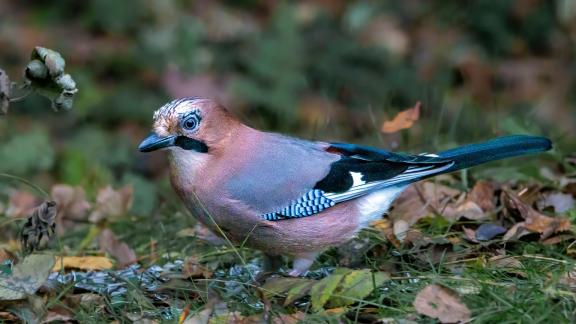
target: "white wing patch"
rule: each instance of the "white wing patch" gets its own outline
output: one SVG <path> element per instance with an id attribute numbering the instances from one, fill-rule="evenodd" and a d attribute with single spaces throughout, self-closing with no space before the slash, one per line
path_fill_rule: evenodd
<path id="1" fill-rule="evenodd" d="M 401 186 L 396 186 L 378 190 L 361 197 L 358 200 L 357 207 L 360 214 L 359 223 L 359 229 L 367 227 L 373 222 L 381 218 L 389 209 L 392 203 L 403 190 L 408 186 L 403 185 Z"/>
<path id="2" fill-rule="evenodd" d="M 363 174 L 358 172 L 354 172 L 350 171 L 350 175 L 351 175 L 353 179 L 353 183 L 352 187 L 354 187 L 360 185 L 366 184 L 366 181 L 362 180 Z"/>

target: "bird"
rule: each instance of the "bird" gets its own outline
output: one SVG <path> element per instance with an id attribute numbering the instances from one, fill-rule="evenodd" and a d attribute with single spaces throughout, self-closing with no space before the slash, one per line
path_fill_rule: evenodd
<path id="1" fill-rule="evenodd" d="M 274 272 L 282 265 L 282 256 L 293 257 L 292 267 L 287 274 L 291 276 L 305 275 L 319 254 L 331 247 L 339 245 L 356 237 L 359 231 L 385 215 L 398 195 L 411 184 L 430 177 L 471 167 L 491 161 L 550 150 L 553 145 L 548 138 L 525 135 L 512 135 L 500 137 L 481 143 L 467 145 L 434 154 L 427 153 L 417 154 L 398 153 L 372 147 L 338 142 L 311 141 L 275 133 L 256 130 L 244 124 L 215 99 L 198 97 L 184 97 L 167 103 L 154 112 L 152 131 L 138 146 L 140 152 L 167 150 L 171 185 L 186 207 L 199 222 L 230 243 L 257 249 L 264 253 L 264 269 Z"/>

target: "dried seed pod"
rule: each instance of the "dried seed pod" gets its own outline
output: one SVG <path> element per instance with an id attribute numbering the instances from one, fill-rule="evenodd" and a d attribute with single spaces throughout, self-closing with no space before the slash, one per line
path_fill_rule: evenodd
<path id="1" fill-rule="evenodd" d="M 30 253 L 36 250 L 46 247 L 55 234 L 55 221 L 57 213 L 57 207 L 55 201 L 45 201 L 34 210 L 27 220 L 21 231 L 20 240 L 23 248 L 26 253 Z"/>
<path id="2" fill-rule="evenodd" d="M 35 48 L 32 54 L 32 59 L 38 59 L 42 61 L 47 68 L 50 76 L 55 77 L 60 75 L 64 73 L 65 61 L 59 53 L 50 49 L 45 48 L 41 47 L 35 47 Z"/>
<path id="3" fill-rule="evenodd" d="M 9 78 L 7 74 L 1 69 L 0 70 L 0 112 L 4 114 L 6 114 L 8 110 L 9 106 L 9 101 L 11 90 L 11 83 Z"/>
<path id="4" fill-rule="evenodd" d="M 46 66 L 39 60 L 35 59 L 35 60 L 30 61 L 27 66 L 25 71 L 25 75 L 27 78 L 34 79 L 43 79 L 47 78 L 48 74 L 48 70 Z"/>

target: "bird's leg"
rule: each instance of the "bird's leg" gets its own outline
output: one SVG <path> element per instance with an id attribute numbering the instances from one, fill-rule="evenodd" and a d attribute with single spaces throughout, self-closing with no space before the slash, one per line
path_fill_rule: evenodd
<path id="1" fill-rule="evenodd" d="M 265 280 L 274 274 L 278 272 L 283 263 L 282 261 L 282 257 L 277 255 L 272 255 L 264 253 L 263 258 L 263 262 L 262 271 L 256 276 L 255 281 L 258 284 L 263 284 Z"/>
<path id="2" fill-rule="evenodd" d="M 311 265 L 313 264 L 316 258 L 319 254 L 319 252 L 309 252 L 307 253 L 299 254 L 294 258 L 292 270 L 287 275 L 295 277 L 306 274 Z"/>
<path id="3" fill-rule="evenodd" d="M 281 256 L 275 255 L 264 254 L 263 271 L 264 272 L 269 272 L 267 273 L 273 272 L 277 272 L 283 264 Z"/>

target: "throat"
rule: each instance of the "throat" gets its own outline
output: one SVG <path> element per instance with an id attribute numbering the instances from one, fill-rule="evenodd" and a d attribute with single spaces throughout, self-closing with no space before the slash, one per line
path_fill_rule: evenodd
<path id="1" fill-rule="evenodd" d="M 169 151 L 169 160 L 171 173 L 171 177 L 173 184 L 183 190 L 187 191 L 192 189 L 196 181 L 197 176 L 206 164 L 208 159 L 208 154 L 176 148 Z"/>

